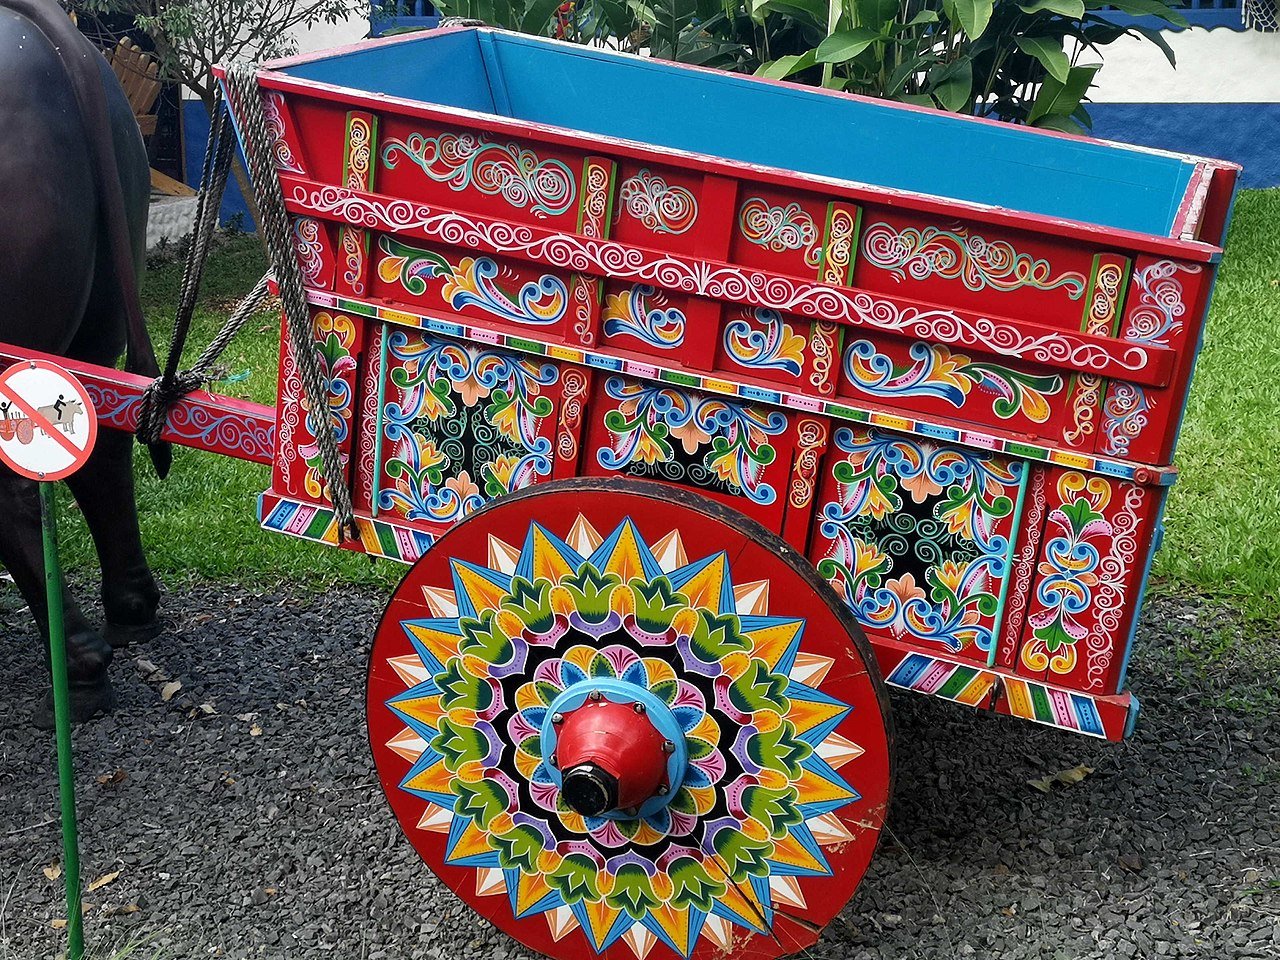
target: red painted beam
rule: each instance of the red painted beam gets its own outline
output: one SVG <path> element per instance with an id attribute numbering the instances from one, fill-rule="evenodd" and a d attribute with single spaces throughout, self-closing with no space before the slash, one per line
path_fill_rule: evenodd
<path id="1" fill-rule="evenodd" d="M 177 445 L 206 450 L 257 463 L 270 464 L 274 457 L 276 417 L 273 408 L 200 390 L 189 394 L 170 408 L 162 438 Z M 136 431 L 142 394 L 150 382 L 149 378 L 106 367 L 81 362 L 0 343 L 0 369 L 29 360 L 46 360 L 60 365 L 73 373 L 83 382 L 93 401 L 101 426 L 132 433 Z"/>

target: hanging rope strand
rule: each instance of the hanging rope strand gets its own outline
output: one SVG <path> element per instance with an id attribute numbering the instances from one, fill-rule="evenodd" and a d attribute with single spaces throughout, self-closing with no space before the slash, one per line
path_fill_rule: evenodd
<path id="1" fill-rule="evenodd" d="M 226 86 L 229 103 L 239 122 L 248 169 L 259 211 L 260 227 L 267 241 L 283 307 L 290 344 L 300 372 L 305 395 L 313 414 L 311 422 L 321 454 L 323 472 L 340 530 L 351 538 L 357 537 L 349 488 L 346 482 L 329 404 L 330 383 L 321 375 L 317 362 L 311 321 L 303 283 L 291 239 L 291 233 L 280 183 L 272 159 L 272 142 L 267 130 L 254 64 L 239 62 L 226 70 Z"/>

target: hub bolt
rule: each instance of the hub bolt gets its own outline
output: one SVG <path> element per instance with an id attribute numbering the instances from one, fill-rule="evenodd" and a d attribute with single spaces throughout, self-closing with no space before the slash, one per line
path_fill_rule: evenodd
<path id="1" fill-rule="evenodd" d="M 554 768 L 559 768 L 558 758 L 556 754 L 552 754 L 549 761 L 551 766 Z"/>
<path id="2" fill-rule="evenodd" d="M 642 715 L 646 713 L 646 709 L 644 704 L 640 702 L 637 702 L 633 705 L 634 713 Z"/>
<path id="3" fill-rule="evenodd" d="M 593 690 L 589 695 L 589 699 L 593 702 L 599 702 L 602 698 L 602 693 L 598 690 Z"/>
<path id="4" fill-rule="evenodd" d="M 676 748 L 674 743 L 669 740 L 665 740 L 662 746 L 663 753 L 669 755 L 674 753 Z"/>
<path id="5" fill-rule="evenodd" d="M 562 713 L 554 713 L 551 719 L 553 724 L 558 725 L 562 724 L 564 721 L 564 717 Z"/>

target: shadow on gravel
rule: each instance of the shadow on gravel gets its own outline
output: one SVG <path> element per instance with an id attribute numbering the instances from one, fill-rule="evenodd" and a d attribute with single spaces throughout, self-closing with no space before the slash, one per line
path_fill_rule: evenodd
<path id="1" fill-rule="evenodd" d="M 1275 636 L 1263 637 L 1250 655 L 1238 624 L 1220 607 L 1161 599 L 1149 604 L 1129 682 L 1145 705 L 1136 735 L 1126 744 L 1111 745 L 908 695 L 895 696 L 899 770 L 890 830 L 857 897 L 811 954 L 816 958 L 1109 958 L 1120 957 L 1277 958 L 1280 950 L 1280 683 Z M 146 935 L 170 957 L 515 958 L 527 953 L 481 921 L 432 879 L 400 836 L 380 793 L 364 741 L 363 690 L 367 646 L 385 597 L 300 598 L 225 587 L 198 587 L 166 600 L 175 628 L 150 644 L 122 652 L 115 669 L 121 705 L 114 716 L 77 730 L 75 737 L 85 881 L 118 875 L 86 896 L 88 940 L 100 949 Z M 26 615 L 11 608 L 0 619 L 0 960 L 53 957 L 61 947 L 62 881 L 45 876 L 61 855 L 52 741 L 27 725 L 41 658 Z M 1027 781 L 1083 764 L 1095 771 L 1081 782 L 1039 793 Z"/>

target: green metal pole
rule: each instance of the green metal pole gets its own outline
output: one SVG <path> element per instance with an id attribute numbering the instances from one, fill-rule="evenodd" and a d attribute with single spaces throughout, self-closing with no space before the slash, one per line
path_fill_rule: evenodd
<path id="1" fill-rule="evenodd" d="M 53 686 L 64 855 L 64 870 L 67 904 L 67 926 L 69 941 L 68 960 L 82 960 L 84 952 L 80 875 L 71 734 L 70 709 L 65 642 L 62 578 L 58 555 L 55 492 L 53 483 L 39 483 L 39 489 L 48 613 L 50 650 Z"/>

